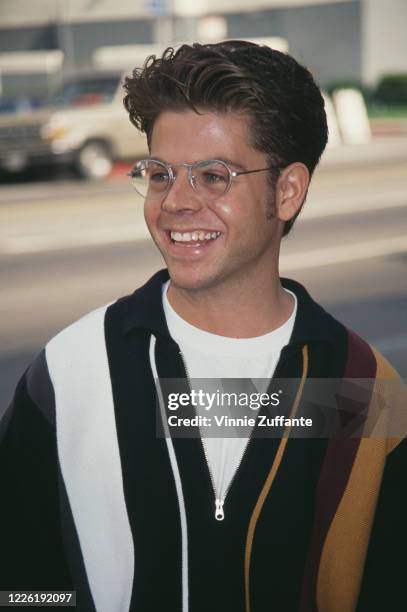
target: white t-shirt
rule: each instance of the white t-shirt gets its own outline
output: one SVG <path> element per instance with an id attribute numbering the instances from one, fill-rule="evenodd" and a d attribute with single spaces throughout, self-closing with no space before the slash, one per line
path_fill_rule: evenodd
<path id="1" fill-rule="evenodd" d="M 170 304 L 167 297 L 169 281 L 163 285 L 163 306 L 170 334 L 180 347 L 190 379 L 210 379 L 233 378 L 270 379 L 273 375 L 283 347 L 288 343 L 292 333 L 297 309 L 297 299 L 294 293 L 288 292 L 293 296 L 295 303 L 292 314 L 282 326 L 262 336 L 240 339 L 221 336 L 204 331 L 188 323 L 177 314 Z M 239 465 L 248 441 L 248 437 L 222 438 L 202 438 L 216 499 L 224 500 L 234 475 Z M 266 392 L 266 388 L 257 388 L 258 392 Z"/>

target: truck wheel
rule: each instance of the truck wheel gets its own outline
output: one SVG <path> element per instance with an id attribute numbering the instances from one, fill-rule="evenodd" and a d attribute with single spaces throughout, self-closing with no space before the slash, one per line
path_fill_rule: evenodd
<path id="1" fill-rule="evenodd" d="M 89 142 L 82 147 L 78 154 L 76 166 L 81 176 L 88 179 L 95 180 L 100 180 L 106 178 L 112 170 L 113 164 L 111 153 L 107 145 L 101 142 Z"/>

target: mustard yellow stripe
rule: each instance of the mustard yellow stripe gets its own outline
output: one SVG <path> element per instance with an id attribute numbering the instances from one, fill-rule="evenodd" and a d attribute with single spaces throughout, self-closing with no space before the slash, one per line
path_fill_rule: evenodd
<path id="1" fill-rule="evenodd" d="M 376 421 L 374 431 L 370 433 L 371 437 L 361 438 L 354 460 L 347 484 L 327 534 L 321 554 L 317 583 L 317 607 L 319 612 L 353 612 L 357 604 L 371 530 L 387 454 L 399 444 L 402 438 L 387 438 L 389 419 L 394 402 L 404 402 L 407 412 L 407 401 L 400 395 L 398 386 L 385 385 L 383 381 L 399 378 L 398 374 L 385 358 L 373 349 L 377 365 L 375 382 L 373 386 L 368 412 Z"/>
<path id="2" fill-rule="evenodd" d="M 397 372 L 389 362 L 373 347 L 371 347 L 375 356 L 377 365 L 375 390 L 378 394 L 387 396 L 387 402 L 389 402 L 390 411 L 391 409 L 395 415 L 399 410 L 400 414 L 404 408 L 407 414 L 407 396 L 403 401 L 401 388 L 402 382 Z M 394 388 L 388 386 L 385 393 L 381 394 L 379 386 L 381 380 L 400 380 L 400 385 L 399 387 L 395 385 Z M 403 439 L 403 437 L 393 437 L 387 439 L 387 454 L 391 453 L 400 443 Z M 404 401 L 404 406 L 400 406 L 400 402 Z M 392 395 L 391 391 L 395 392 Z"/>
<path id="3" fill-rule="evenodd" d="M 250 567 L 251 557 L 254 535 L 257 523 L 259 517 L 266 498 L 268 495 L 280 465 L 286 446 L 291 429 L 291 426 L 285 429 L 284 435 L 281 439 L 278 449 L 269 473 L 255 506 L 250 521 L 246 541 L 244 566 L 245 592 L 245 606 L 246 612 L 250 612 Z M 297 412 L 308 371 L 308 364 L 309 360 L 308 351 L 308 347 L 304 346 L 302 350 L 303 369 L 301 379 L 292 408 L 289 418 L 293 418 Z"/>
<path id="4" fill-rule="evenodd" d="M 319 612 L 353 612 L 356 608 L 371 529 L 385 462 L 386 450 L 386 438 L 361 438 L 347 485 L 329 529 L 321 554 L 317 583 L 317 608 Z"/>
<path id="5" fill-rule="evenodd" d="M 376 374 L 376 379 L 398 379 L 399 377 L 397 372 L 394 368 L 375 348 L 371 346 L 371 348 L 375 356 L 377 365 Z"/>

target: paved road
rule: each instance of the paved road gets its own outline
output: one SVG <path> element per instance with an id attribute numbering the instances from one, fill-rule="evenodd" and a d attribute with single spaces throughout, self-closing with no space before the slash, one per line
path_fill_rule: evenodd
<path id="1" fill-rule="evenodd" d="M 18 376 L 38 349 L 59 329 L 93 307 L 130 292 L 161 266 L 161 259 L 146 237 L 141 208 L 133 192 L 123 183 L 93 186 L 63 182 L 0 188 L 0 224 L 3 229 L 0 245 L 0 273 L 2 280 L 0 291 L 0 409 L 7 404 Z M 407 163 L 384 164 L 324 169 L 317 176 L 303 213 L 283 247 L 282 273 L 302 281 L 315 297 L 328 307 L 330 311 L 381 349 L 392 361 L 403 375 L 407 376 L 407 187 Z"/>

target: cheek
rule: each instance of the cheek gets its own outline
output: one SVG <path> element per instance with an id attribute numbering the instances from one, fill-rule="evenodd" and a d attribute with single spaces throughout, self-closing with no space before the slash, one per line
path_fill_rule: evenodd
<path id="1" fill-rule="evenodd" d="M 265 177 L 257 176 L 255 177 L 244 177 L 245 181 L 235 185 L 232 184 L 231 190 L 227 193 L 225 197 L 216 201 L 216 210 L 221 218 L 228 224 L 233 223 L 234 225 L 263 223 L 270 217 L 270 213 L 274 208 L 273 204 L 275 200 L 270 192 L 270 188 Z"/>
<path id="2" fill-rule="evenodd" d="M 156 206 L 152 206 L 151 203 L 144 205 L 144 217 L 148 227 L 150 228 L 154 228 L 157 224 L 158 219 L 160 211 L 160 208 Z"/>
<path id="3" fill-rule="evenodd" d="M 217 200 L 214 206 L 214 210 L 221 220 L 227 225 L 230 230 L 241 225 L 251 221 L 258 205 L 254 196 L 249 190 L 240 188 L 236 194 L 228 193 L 222 198 Z"/>
<path id="4" fill-rule="evenodd" d="M 229 226 L 231 221 L 234 216 L 234 210 L 236 210 L 236 203 L 226 200 L 218 200 L 213 208 L 215 212 L 220 219 Z"/>
<path id="5" fill-rule="evenodd" d="M 241 195 L 238 199 L 233 199 L 218 200 L 216 204 L 216 213 L 227 227 L 229 232 L 241 232 L 243 227 L 246 232 L 250 229 L 261 232 L 270 217 L 271 208 L 270 207 L 270 199 L 267 200 L 263 192 L 259 198 L 259 194 L 254 194 L 249 192 Z"/>

